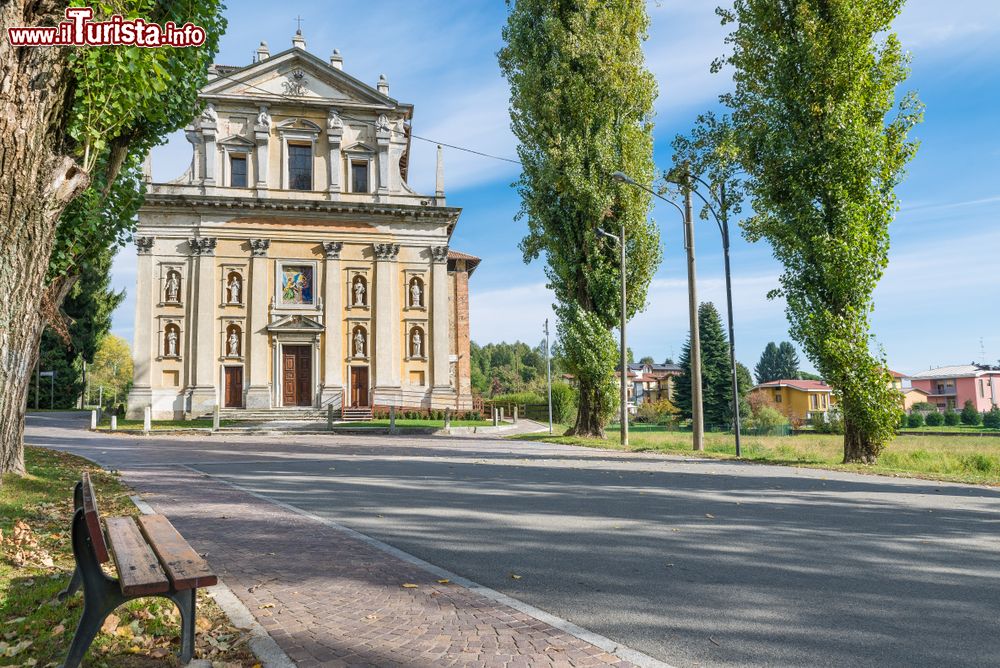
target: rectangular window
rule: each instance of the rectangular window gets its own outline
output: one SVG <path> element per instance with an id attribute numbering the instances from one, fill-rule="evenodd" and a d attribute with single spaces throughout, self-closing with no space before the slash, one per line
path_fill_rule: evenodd
<path id="1" fill-rule="evenodd" d="M 365 193 L 369 192 L 368 177 L 368 163 L 365 161 L 351 162 L 352 192 L 359 193 Z"/>
<path id="2" fill-rule="evenodd" d="M 810 405 L 811 409 L 815 410 L 818 409 L 818 396 L 814 394 L 810 396 Z"/>
<path id="3" fill-rule="evenodd" d="M 231 155 L 230 164 L 230 183 L 231 187 L 238 187 L 243 188 L 247 187 L 247 158 L 245 154 Z"/>
<path id="4" fill-rule="evenodd" d="M 985 398 L 985 390 L 984 381 L 983 379 L 979 379 L 979 393 L 981 398 Z"/>
<path id="5" fill-rule="evenodd" d="M 312 190 L 312 147 L 307 145 L 288 144 L 288 166 L 289 188 L 296 190 Z"/>
<path id="6" fill-rule="evenodd" d="M 782 399 L 782 396 L 780 391 L 776 391 L 778 392 L 775 392 L 775 403 L 781 403 Z"/>

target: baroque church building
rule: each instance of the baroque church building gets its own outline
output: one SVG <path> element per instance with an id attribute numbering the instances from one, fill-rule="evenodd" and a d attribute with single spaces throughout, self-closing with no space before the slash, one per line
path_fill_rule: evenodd
<path id="1" fill-rule="evenodd" d="M 462 210 L 445 204 L 440 146 L 434 195 L 417 194 L 408 184 L 413 106 L 392 99 L 384 75 L 373 88 L 346 73 L 338 51 L 327 62 L 309 53 L 299 32 L 290 49 L 272 56 L 262 42 L 254 63 L 244 67 L 214 66 L 200 96 L 206 108 L 185 130 L 194 152 L 190 169 L 174 182 L 149 184 L 135 239 L 138 252 L 133 388 L 128 399 L 130 417 L 141 417 L 148 406 L 154 419 L 198 418 L 216 408 L 294 411 L 397 406 L 412 409 L 471 409 L 468 280 L 480 259 L 451 250 L 448 244 Z"/>

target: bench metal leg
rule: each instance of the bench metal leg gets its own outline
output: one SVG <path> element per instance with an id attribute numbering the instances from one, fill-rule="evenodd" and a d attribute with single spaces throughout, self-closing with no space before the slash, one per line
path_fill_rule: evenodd
<path id="1" fill-rule="evenodd" d="M 74 594 L 79 590 L 81 583 L 81 578 L 79 568 L 75 567 L 74 572 L 70 581 L 65 590 L 56 595 L 59 601 L 63 601 Z M 77 482 L 74 489 L 74 510 L 78 510 L 83 507 L 82 488 L 82 482 Z"/>
<path id="2" fill-rule="evenodd" d="M 108 615 L 126 600 L 121 593 L 117 580 L 107 577 L 102 570 L 87 536 L 83 511 L 80 509 L 75 512 L 72 530 L 73 549 L 77 567 L 67 592 L 71 591 L 75 580 L 77 588 L 82 580 L 84 595 L 84 610 L 65 661 L 61 668 L 78 668 L 97 633 Z"/>
<path id="3" fill-rule="evenodd" d="M 179 657 L 183 664 L 187 664 L 193 658 L 194 650 L 195 628 L 196 589 L 191 589 L 170 594 L 169 596 L 176 604 L 181 616 L 181 650 Z"/>

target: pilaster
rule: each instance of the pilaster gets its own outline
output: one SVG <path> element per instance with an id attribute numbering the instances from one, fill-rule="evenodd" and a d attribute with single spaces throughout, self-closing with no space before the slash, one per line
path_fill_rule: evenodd
<path id="1" fill-rule="evenodd" d="M 340 254 L 344 243 L 336 241 L 327 241 L 322 244 L 325 252 L 324 279 L 324 322 L 325 330 L 323 350 L 323 383 L 320 390 L 320 406 L 332 405 L 335 409 L 343 405 L 343 370 L 344 366 L 342 300 L 343 290 L 341 284 L 341 267 Z"/>
<path id="2" fill-rule="evenodd" d="M 330 200 L 336 200 L 340 198 L 341 189 L 341 147 L 343 132 L 343 122 L 336 109 L 331 109 L 328 116 L 327 125 L 327 136 L 329 148 L 328 171 L 329 176 L 328 183 L 328 196 Z"/>
<path id="3" fill-rule="evenodd" d="M 384 114 L 379 117 L 376 126 L 376 141 L 378 149 L 378 174 L 379 176 L 377 194 L 389 194 L 389 161 L 388 154 L 391 137 L 391 129 L 387 118 Z"/>
<path id="4" fill-rule="evenodd" d="M 128 415 L 130 419 L 140 419 L 144 414 L 144 408 L 152 406 L 152 396 L 151 377 L 154 352 L 152 328 L 153 322 L 152 307 L 155 302 L 153 272 L 152 250 L 154 243 L 154 237 L 137 237 L 135 241 L 138 253 L 135 321 L 133 349 L 134 383 L 127 399 Z"/>
<path id="5" fill-rule="evenodd" d="M 271 118 L 269 114 L 267 105 L 261 105 L 254 131 L 256 147 L 256 158 L 255 162 L 256 174 L 256 187 L 258 191 L 258 196 L 264 196 L 268 186 L 269 141 Z"/>
<path id="6" fill-rule="evenodd" d="M 432 393 L 436 399 L 444 395 L 454 397 L 454 390 L 451 386 L 449 370 L 450 364 L 449 358 L 450 340 L 448 302 L 447 246 L 431 247 L 432 266 L 431 271 L 431 308 L 430 329 L 432 340 L 431 362 L 432 366 Z"/>
<path id="7" fill-rule="evenodd" d="M 193 367 L 194 377 L 190 395 L 190 415 L 196 418 L 211 412 L 218 402 L 217 381 L 215 376 L 216 364 L 216 353 L 215 310 L 217 299 L 216 293 L 215 238 L 193 238 L 188 241 L 193 255 L 197 257 L 197 278 L 194 326 L 189 348 L 194 359 Z"/>
<path id="8" fill-rule="evenodd" d="M 210 103 L 202 114 L 201 123 L 201 130 L 204 149 L 204 184 L 207 186 L 216 184 L 216 170 L 217 154 L 216 145 L 217 115 L 213 105 Z"/>
<path id="9" fill-rule="evenodd" d="M 386 243 L 374 244 L 374 253 L 376 261 L 375 274 L 375 340 L 369 342 L 370 350 L 370 357 L 374 357 L 374 369 L 375 403 L 382 405 L 398 405 L 401 401 L 401 355 L 399 317 L 397 259 L 400 244 Z"/>
<path id="10" fill-rule="evenodd" d="M 251 289 L 247 296 L 247 304 L 249 311 L 249 330 L 245 340 L 249 347 L 248 385 L 245 404 L 248 409 L 271 408 L 271 389 L 268 381 L 269 337 L 267 330 L 269 298 L 268 284 L 268 263 L 267 254 L 270 243 L 270 239 L 250 239 L 251 250 L 250 273 Z"/>

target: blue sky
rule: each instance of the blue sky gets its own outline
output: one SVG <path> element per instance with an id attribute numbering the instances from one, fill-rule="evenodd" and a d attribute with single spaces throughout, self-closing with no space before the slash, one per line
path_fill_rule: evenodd
<path id="1" fill-rule="evenodd" d="M 872 331 L 895 369 L 909 373 L 933 366 L 974 361 L 1000 359 L 1000 262 L 1000 136 L 996 126 L 1000 87 L 1000 4 L 994 0 L 953 0 L 944 7 L 934 0 L 909 0 L 895 27 L 914 59 L 908 88 L 916 89 L 927 106 L 926 121 L 915 132 L 923 144 L 899 192 L 903 209 L 893 226 L 889 270 L 876 292 Z M 260 40 L 267 40 L 273 54 L 288 47 L 300 15 L 308 49 L 324 59 L 338 47 L 348 72 L 372 84 L 385 72 L 394 98 L 415 104 L 414 134 L 503 156 L 516 157 L 507 111 L 508 90 L 495 62 L 506 11 L 500 0 L 355 2 L 238 2 L 227 12 L 229 23 L 217 63 L 246 65 Z M 471 283 L 472 337 L 478 342 L 523 340 L 535 344 L 540 340 L 543 320 L 551 315 L 551 293 L 544 288 L 543 263 L 523 264 L 518 246 L 526 224 L 513 221 L 520 202 L 510 185 L 517 177 L 516 165 L 445 149 L 445 181 L 449 204 L 465 208 L 451 246 L 484 258 Z M 724 52 L 724 32 L 714 14 L 713 0 L 662 0 L 648 3 L 652 22 L 646 60 L 659 85 L 654 134 L 657 166 L 669 166 L 671 138 L 688 129 L 699 112 L 717 107 L 717 95 L 731 87 L 729 74 L 709 74 L 711 60 Z M 629 324 L 629 343 L 636 356 L 677 357 L 687 332 L 685 264 L 678 213 L 663 203 L 652 214 L 661 227 L 665 259 L 651 286 L 648 308 Z M 783 303 L 765 299 L 781 271 L 766 243 L 750 244 L 734 235 L 732 254 L 738 358 L 752 368 L 767 341 L 788 339 Z M 716 225 L 700 221 L 696 236 L 700 298 L 724 306 L 721 246 Z M 154 179 L 161 182 L 181 174 L 190 158 L 190 147 L 179 133 L 153 153 Z M 433 192 L 434 145 L 416 141 L 410 183 L 420 192 Z M 114 285 L 134 291 L 135 251 L 129 247 L 115 259 Z M 132 341 L 134 302 L 130 295 L 115 315 L 113 332 Z"/>

